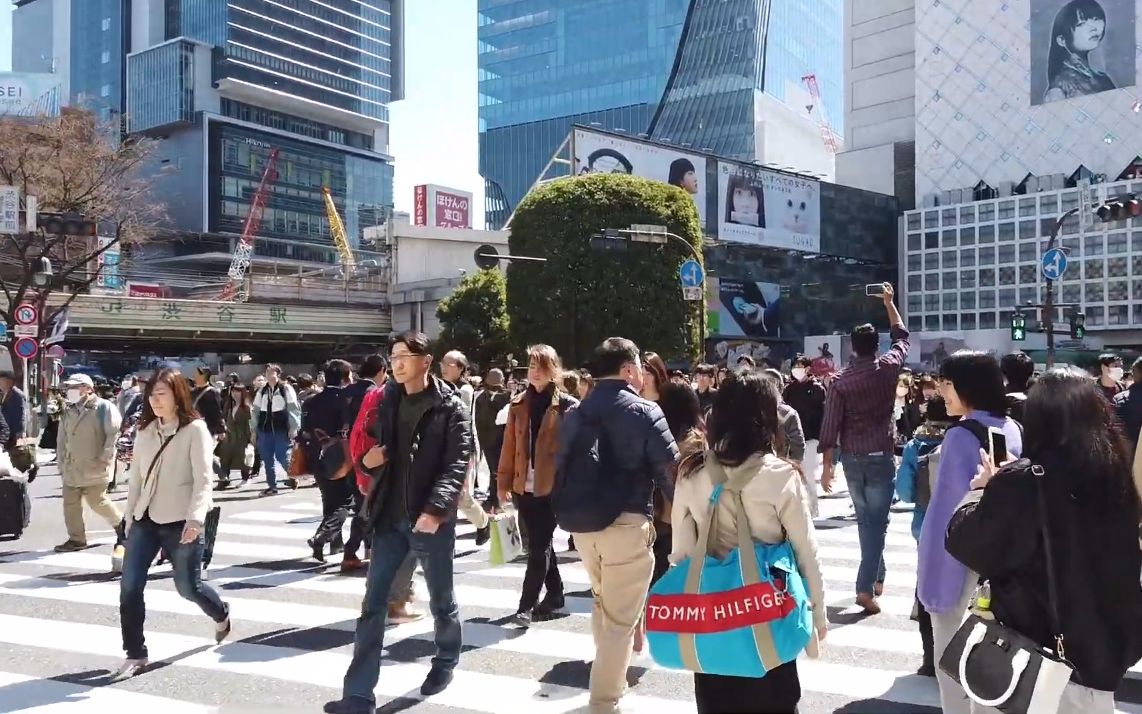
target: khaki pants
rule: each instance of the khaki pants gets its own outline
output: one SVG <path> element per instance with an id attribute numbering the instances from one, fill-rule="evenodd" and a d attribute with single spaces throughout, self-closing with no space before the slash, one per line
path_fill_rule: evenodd
<path id="1" fill-rule="evenodd" d="M 64 485 L 62 494 L 65 525 L 69 540 L 80 543 L 87 543 L 86 530 L 83 517 L 83 502 L 85 501 L 92 510 L 106 521 L 114 530 L 122 520 L 122 513 L 107 495 L 107 483 L 81 487 L 76 487 Z"/>
<path id="2" fill-rule="evenodd" d="M 596 656 L 590 672 L 590 708 L 593 713 L 615 712 L 626 687 L 626 676 L 632 654 L 634 635 L 643 613 L 654 565 L 652 550 L 654 531 L 650 519 L 641 514 L 622 513 L 610 527 L 598 532 L 573 534 L 578 551 L 590 579 L 593 597 L 592 631 L 596 648 Z"/>

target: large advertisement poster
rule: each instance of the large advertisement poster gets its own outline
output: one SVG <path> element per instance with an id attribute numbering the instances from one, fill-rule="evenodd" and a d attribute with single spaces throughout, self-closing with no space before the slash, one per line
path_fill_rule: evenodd
<path id="1" fill-rule="evenodd" d="M 0 72 L 0 115 L 9 116 L 59 116 L 61 103 L 61 83 L 59 75 L 47 73 L 32 73 Z"/>
<path id="2" fill-rule="evenodd" d="M 1136 85 L 1136 57 L 1135 36 L 1137 0 L 1030 0 L 1030 93 L 1032 106 Z"/>
<path id="3" fill-rule="evenodd" d="M 734 163 L 719 162 L 718 169 L 719 240 L 811 252 L 820 251 L 820 198 L 819 181 Z"/>
<path id="4" fill-rule="evenodd" d="M 681 152 L 669 147 L 654 145 L 577 128 L 574 133 L 574 143 L 575 175 L 595 172 L 626 173 L 675 185 L 687 192 L 694 200 L 702 226 L 706 226 L 705 193 L 702 184 L 705 177 L 706 158 L 700 156 Z"/>
<path id="5" fill-rule="evenodd" d="M 718 278 L 717 336 L 725 337 L 775 338 L 780 336 L 781 293 L 779 284 Z"/>

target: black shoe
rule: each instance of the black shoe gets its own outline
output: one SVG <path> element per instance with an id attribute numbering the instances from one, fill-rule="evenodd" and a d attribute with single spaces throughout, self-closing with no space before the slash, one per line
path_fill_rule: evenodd
<path id="1" fill-rule="evenodd" d="M 936 677 L 936 671 L 933 662 L 929 661 L 925 661 L 917 671 L 918 675 L 926 677 Z"/>
<path id="2" fill-rule="evenodd" d="M 531 611 L 521 611 L 516 613 L 509 619 L 508 623 L 524 629 L 529 628 L 532 623 L 533 617 Z"/>
<path id="3" fill-rule="evenodd" d="M 38 475 L 38 465 L 34 465 L 27 471 L 26 478 L 28 484 L 34 482 Z"/>
<path id="4" fill-rule="evenodd" d="M 446 689 L 453 679 L 453 674 L 452 670 L 441 669 L 433 667 L 428 674 L 421 687 L 420 691 L 423 696 L 432 696 L 440 693 Z"/>
<path id="5" fill-rule="evenodd" d="M 475 533 L 475 546 L 481 546 L 490 540 L 490 524 L 488 525 L 477 529 Z"/>
<path id="6" fill-rule="evenodd" d="M 285 486 L 290 489 L 295 490 L 298 488 L 299 484 L 298 480 L 293 478 L 287 478 L 285 481 Z"/>
<path id="7" fill-rule="evenodd" d="M 344 553 L 344 540 L 339 533 L 330 543 L 330 554 L 333 555 Z"/>
<path id="8" fill-rule="evenodd" d="M 555 597 L 548 593 L 543 599 L 533 610 L 533 615 L 537 618 L 541 616 L 547 618 L 559 611 L 564 609 L 566 605 L 565 598 L 562 593 Z"/>
<path id="9" fill-rule="evenodd" d="M 373 714 L 375 707 L 364 700 L 351 697 L 347 697 L 340 700 L 328 702 L 324 705 L 323 710 L 326 714 Z"/>
<path id="10" fill-rule="evenodd" d="M 307 544 L 312 550 L 312 555 L 314 559 L 322 563 L 326 562 L 325 559 L 324 548 L 324 544 L 314 538 L 307 539 Z"/>
<path id="11" fill-rule="evenodd" d="M 230 480 L 219 480 L 214 489 L 216 491 L 222 491 L 227 490 L 230 486 Z"/>
<path id="12" fill-rule="evenodd" d="M 261 492 L 260 496 L 276 496 L 279 492 L 277 488 L 267 488 Z"/>

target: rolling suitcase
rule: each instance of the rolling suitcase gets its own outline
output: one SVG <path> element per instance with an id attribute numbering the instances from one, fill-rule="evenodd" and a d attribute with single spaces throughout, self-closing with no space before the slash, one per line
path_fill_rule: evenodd
<path id="1" fill-rule="evenodd" d="M 30 521 L 31 501 L 28 491 L 27 483 L 23 478 L 15 477 L 0 477 L 0 537 L 9 536 L 20 537 Z"/>

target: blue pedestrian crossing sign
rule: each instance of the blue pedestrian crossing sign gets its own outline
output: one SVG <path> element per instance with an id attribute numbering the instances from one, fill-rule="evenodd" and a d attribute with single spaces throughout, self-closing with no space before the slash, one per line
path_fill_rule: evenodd
<path id="1" fill-rule="evenodd" d="M 704 271 L 699 262 L 693 259 L 687 259 L 681 266 L 679 270 L 680 281 L 683 288 L 690 288 L 701 287 L 704 282 Z"/>
<path id="2" fill-rule="evenodd" d="M 1066 271 L 1068 264 L 1068 260 L 1066 255 L 1061 248 L 1052 248 L 1043 254 L 1041 260 L 1042 273 L 1047 280 L 1055 281 L 1060 279 Z"/>

